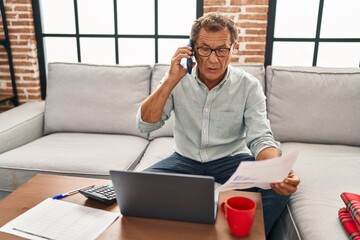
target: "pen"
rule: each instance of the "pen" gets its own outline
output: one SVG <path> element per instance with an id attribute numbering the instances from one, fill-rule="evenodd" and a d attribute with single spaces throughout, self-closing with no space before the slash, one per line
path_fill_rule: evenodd
<path id="1" fill-rule="evenodd" d="M 95 184 L 91 185 L 83 187 L 73 190 L 69 192 L 64 193 L 54 196 L 53 199 L 59 199 L 72 195 L 77 193 L 81 190 L 86 190 L 91 188 L 95 186 Z"/>

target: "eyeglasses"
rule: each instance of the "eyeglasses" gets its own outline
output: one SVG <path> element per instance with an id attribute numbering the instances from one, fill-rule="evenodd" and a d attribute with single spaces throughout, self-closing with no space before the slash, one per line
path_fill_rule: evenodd
<path id="1" fill-rule="evenodd" d="M 231 49 L 231 45 L 230 48 L 221 48 L 213 49 L 208 47 L 202 46 L 204 47 L 200 47 L 196 48 L 197 52 L 200 56 L 206 57 L 210 56 L 213 51 L 214 51 L 217 57 L 225 57 L 229 55 Z"/>

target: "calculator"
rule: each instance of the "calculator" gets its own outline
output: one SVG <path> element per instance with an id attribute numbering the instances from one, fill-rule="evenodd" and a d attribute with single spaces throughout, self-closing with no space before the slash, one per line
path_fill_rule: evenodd
<path id="1" fill-rule="evenodd" d="M 109 185 L 102 185 L 100 186 L 91 188 L 87 190 L 80 190 L 79 192 L 89 199 L 91 199 L 109 205 L 115 202 L 116 202 L 116 198 L 115 193 L 113 186 Z"/>

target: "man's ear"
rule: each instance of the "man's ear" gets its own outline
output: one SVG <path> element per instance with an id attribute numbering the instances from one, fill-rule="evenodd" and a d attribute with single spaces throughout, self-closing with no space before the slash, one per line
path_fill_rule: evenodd
<path id="1" fill-rule="evenodd" d="M 193 54 L 193 60 L 196 60 L 193 62 L 197 62 L 197 55 L 194 51 Z"/>
<path id="2" fill-rule="evenodd" d="M 234 44 L 233 42 L 233 49 L 236 50 L 239 48 L 239 42 L 235 42 Z"/>
<path id="3" fill-rule="evenodd" d="M 196 63 L 197 64 L 194 60 L 192 63 L 192 68 L 195 67 Z"/>

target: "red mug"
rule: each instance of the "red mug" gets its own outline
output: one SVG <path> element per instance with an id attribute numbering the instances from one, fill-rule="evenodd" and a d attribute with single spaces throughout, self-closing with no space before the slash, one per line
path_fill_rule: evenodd
<path id="1" fill-rule="evenodd" d="M 243 237 L 248 235 L 252 227 L 254 220 L 254 216 L 256 207 L 256 203 L 252 200 L 246 197 L 236 196 L 237 197 L 232 197 L 221 203 L 221 211 L 224 216 L 227 220 L 231 233 L 235 236 L 239 237 Z"/>

